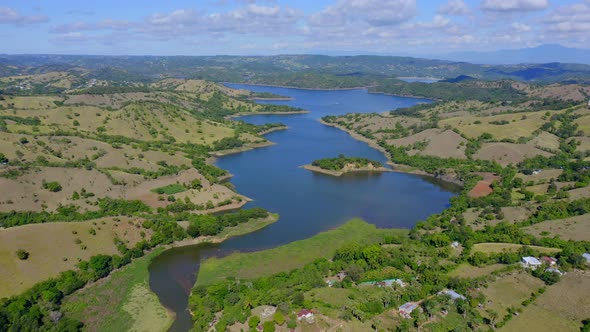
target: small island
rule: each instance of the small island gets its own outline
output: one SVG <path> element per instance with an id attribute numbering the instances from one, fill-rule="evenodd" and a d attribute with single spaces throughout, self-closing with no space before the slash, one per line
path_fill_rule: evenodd
<path id="1" fill-rule="evenodd" d="M 342 154 L 335 158 L 327 158 L 315 160 L 310 164 L 308 164 L 301 167 L 311 171 L 336 176 L 340 176 L 346 173 L 353 172 L 387 172 L 392 170 L 383 166 L 381 162 L 359 157 L 347 157 Z"/>
<path id="2" fill-rule="evenodd" d="M 254 100 L 261 100 L 274 101 L 272 100 L 279 101 L 286 101 L 293 100 L 293 98 L 288 96 L 279 95 L 274 93 L 266 92 L 251 92 L 249 99 Z"/>

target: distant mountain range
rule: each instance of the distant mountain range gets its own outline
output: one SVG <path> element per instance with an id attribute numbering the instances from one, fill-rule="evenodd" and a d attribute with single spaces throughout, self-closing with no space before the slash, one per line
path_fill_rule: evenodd
<path id="1" fill-rule="evenodd" d="M 486 52 L 460 52 L 440 54 L 419 55 L 422 57 L 444 60 L 466 62 L 478 64 L 492 64 L 496 65 L 503 64 L 527 64 L 550 63 L 567 63 L 590 64 L 590 49 L 586 49 L 570 48 L 554 44 L 548 44 L 530 48 L 502 50 Z"/>

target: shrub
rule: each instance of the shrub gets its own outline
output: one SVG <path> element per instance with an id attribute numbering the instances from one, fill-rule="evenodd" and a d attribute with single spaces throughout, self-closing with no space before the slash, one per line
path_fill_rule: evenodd
<path id="1" fill-rule="evenodd" d="M 20 249 L 19 248 L 16 252 L 17 257 L 21 260 L 26 260 L 28 259 L 30 254 L 26 250 Z"/>
<path id="2" fill-rule="evenodd" d="M 44 179 L 42 184 L 43 188 L 48 190 L 52 192 L 58 192 L 62 190 L 62 187 L 58 182 L 54 181 L 50 182 L 46 182 Z"/>

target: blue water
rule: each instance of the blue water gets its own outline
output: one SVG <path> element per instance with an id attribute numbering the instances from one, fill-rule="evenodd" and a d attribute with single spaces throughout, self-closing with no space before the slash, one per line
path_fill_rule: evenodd
<path id="1" fill-rule="evenodd" d="M 235 175 L 231 180 L 238 192 L 253 199 L 245 208 L 258 206 L 280 215 L 279 221 L 261 230 L 244 236 L 231 239 L 219 245 L 199 246 L 171 249 L 156 258 L 150 267 L 150 286 L 165 306 L 176 312 L 177 318 L 170 331 L 187 331 L 192 325 L 186 306 L 190 289 L 195 280 L 201 259 L 213 256 L 221 256 L 233 251 L 255 251 L 311 237 L 319 232 L 336 227 L 355 217 L 359 217 L 380 227 L 410 228 L 418 221 L 446 208 L 453 193 L 451 188 L 428 178 L 394 172 L 382 173 L 355 173 L 337 177 L 311 172 L 299 167 L 316 159 L 341 155 L 365 157 L 386 163 L 385 155 L 364 143 L 356 140 L 341 130 L 321 124 L 318 120 L 325 115 L 380 112 L 430 101 L 423 99 L 397 97 L 378 94 L 370 94 L 365 90 L 324 91 L 226 84 L 230 87 L 293 97 L 288 101 L 258 101 L 262 103 L 285 104 L 309 110 L 308 114 L 286 115 L 258 115 L 246 116 L 238 119 L 256 124 L 280 122 L 288 126 L 288 130 L 270 133 L 265 137 L 276 144 L 271 146 L 220 158 L 215 164 Z"/>

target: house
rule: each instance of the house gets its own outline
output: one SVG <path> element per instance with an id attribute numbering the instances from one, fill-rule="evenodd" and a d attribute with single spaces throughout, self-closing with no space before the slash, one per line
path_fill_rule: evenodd
<path id="1" fill-rule="evenodd" d="M 312 311 L 308 309 L 301 309 L 297 314 L 297 319 L 300 320 L 305 320 L 309 322 L 313 321 L 314 317 L 314 315 Z"/>
<path id="2" fill-rule="evenodd" d="M 456 299 L 466 300 L 466 297 L 458 293 L 453 290 L 447 289 L 444 290 L 438 293 L 440 295 L 446 295 L 450 296 L 452 300 L 458 300 Z"/>
<path id="3" fill-rule="evenodd" d="M 343 271 L 340 271 L 337 275 L 336 273 L 336 278 L 341 281 L 345 278 L 346 278 L 347 274 Z"/>
<path id="4" fill-rule="evenodd" d="M 545 269 L 545 272 L 557 273 L 558 274 L 561 276 L 563 276 L 563 274 L 559 269 L 553 268 L 549 268 Z"/>
<path id="5" fill-rule="evenodd" d="M 546 256 L 542 256 L 540 260 L 541 260 L 541 262 L 549 266 L 553 266 L 556 265 L 557 261 L 555 258 Z"/>
<path id="6" fill-rule="evenodd" d="M 395 284 L 399 285 L 401 287 L 405 287 L 406 285 L 407 284 L 400 279 L 385 279 L 387 280 L 379 281 L 370 281 L 361 283 L 358 285 L 371 285 L 381 287 L 391 287 Z"/>
<path id="7" fill-rule="evenodd" d="M 542 264 L 537 258 L 529 256 L 524 256 L 526 257 L 522 257 L 521 262 L 524 267 L 527 268 L 533 269 L 533 270 L 542 265 Z"/>
<path id="8" fill-rule="evenodd" d="M 457 249 L 459 246 L 460 245 L 458 241 L 455 241 L 451 243 L 451 247 Z"/>
<path id="9" fill-rule="evenodd" d="M 405 318 L 411 318 L 411 314 L 417 307 L 418 309 L 418 304 L 414 302 L 408 302 L 399 307 L 398 311 L 401 316 Z"/>
<path id="10" fill-rule="evenodd" d="M 589 253 L 585 253 L 581 255 L 586 259 L 587 264 L 588 263 L 590 263 L 590 255 Z"/>
<path id="11" fill-rule="evenodd" d="M 532 173 L 533 175 L 537 175 L 537 174 L 541 173 L 542 170 L 538 169 L 536 171 L 535 169 Z"/>

